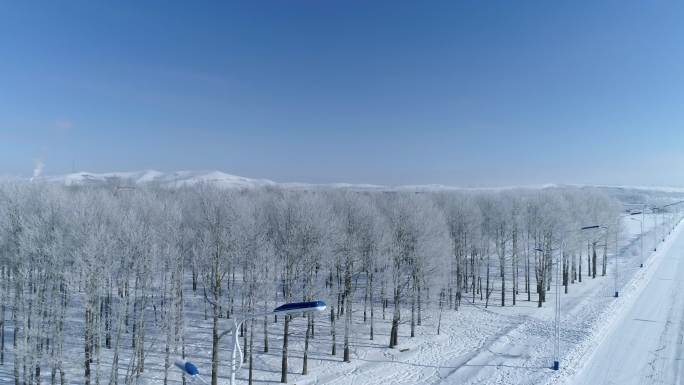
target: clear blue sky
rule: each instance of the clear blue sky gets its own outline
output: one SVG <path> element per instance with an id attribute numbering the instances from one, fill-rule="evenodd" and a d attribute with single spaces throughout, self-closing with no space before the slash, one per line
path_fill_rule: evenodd
<path id="1" fill-rule="evenodd" d="M 44 161 L 46 175 L 72 171 L 215 169 L 239 175 L 286 181 L 396 184 L 437 183 L 466 186 L 556 183 L 653 184 L 684 185 L 684 2 L 678 1 L 364 1 L 278 1 L 239 2 L 97 1 L 0 2 L 0 174 L 30 175 L 36 158 Z"/>

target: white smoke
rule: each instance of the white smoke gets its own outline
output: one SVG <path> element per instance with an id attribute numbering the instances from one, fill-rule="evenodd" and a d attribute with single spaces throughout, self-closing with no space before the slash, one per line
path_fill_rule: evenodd
<path id="1" fill-rule="evenodd" d="M 43 167 L 44 169 L 44 164 L 42 160 L 38 159 L 36 159 L 34 163 L 33 176 L 31 180 L 38 178 L 42 175 Z"/>

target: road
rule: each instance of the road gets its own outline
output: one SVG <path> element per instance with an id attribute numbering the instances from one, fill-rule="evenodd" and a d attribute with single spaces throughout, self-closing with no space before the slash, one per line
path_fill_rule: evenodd
<path id="1" fill-rule="evenodd" d="M 676 232 L 672 245 L 657 262 L 656 270 L 642 291 L 616 322 L 572 383 L 578 385 L 618 384 L 622 385 L 637 384 L 680 384 L 684 383 L 684 289 L 684 232 Z"/>

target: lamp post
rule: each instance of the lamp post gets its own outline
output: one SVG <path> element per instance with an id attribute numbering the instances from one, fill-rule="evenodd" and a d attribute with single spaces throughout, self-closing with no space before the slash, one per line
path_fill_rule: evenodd
<path id="1" fill-rule="evenodd" d="M 633 220 L 640 221 L 641 226 L 640 227 L 640 245 L 641 249 L 640 254 L 640 267 L 643 268 L 644 256 L 644 242 L 643 238 L 644 234 L 643 228 L 645 221 L 645 213 L 647 209 L 647 203 L 624 203 L 623 206 L 627 206 L 638 207 L 641 209 L 641 220 L 634 218 L 630 218 Z"/>
<path id="2" fill-rule="evenodd" d="M 678 205 L 684 203 L 684 201 L 678 201 L 664 205 L 660 207 L 655 207 L 652 209 L 654 212 L 659 211 L 661 212 L 661 222 L 663 226 L 664 224 L 664 217 L 665 209 L 669 207 L 677 206 L 678 208 Z M 662 240 L 665 241 L 665 230 L 663 230 L 663 236 Z M 671 229 L 675 229 L 674 228 L 674 225 L 673 225 Z M 671 230 L 667 233 L 670 234 Z"/>
<path id="3" fill-rule="evenodd" d="M 560 301 L 561 297 L 560 290 L 560 272 L 563 254 L 564 240 L 566 234 L 571 233 L 593 229 L 597 229 L 604 226 L 594 225 L 592 226 L 585 226 L 575 230 L 561 232 L 561 237 L 558 249 L 548 249 L 536 248 L 533 250 L 540 252 L 551 252 L 555 250 L 559 251 L 557 259 L 555 263 L 556 267 L 554 319 L 555 321 L 554 336 L 554 359 L 552 367 L 553 370 L 560 370 L 560 339 L 561 329 L 560 325 L 561 311 Z"/>
<path id="4" fill-rule="evenodd" d="M 615 299 L 619 297 L 618 280 L 618 269 L 619 247 L 619 238 L 620 220 L 625 217 L 629 217 L 630 216 L 643 214 L 643 211 L 636 211 L 632 212 L 629 212 L 618 216 L 616 220 L 615 235 L 615 256 L 614 260 L 615 266 L 615 270 L 614 288 L 615 290 L 614 295 Z M 642 267 L 643 265 L 643 255 L 642 257 Z M 604 226 L 606 229 L 608 228 Z"/>
<path id="5" fill-rule="evenodd" d="M 199 375 L 199 370 L 192 362 L 183 360 L 178 360 L 173 364 L 182 371 L 184 375 L 188 375 L 189 377 L 194 378 L 200 379 L 203 383 L 207 384 L 206 380 Z"/>
<path id="6" fill-rule="evenodd" d="M 641 231 L 640 237 L 641 255 L 640 259 L 641 259 L 640 263 L 640 267 L 643 268 L 644 258 L 644 238 L 643 240 L 644 235 L 643 231 L 643 227 L 645 220 L 645 205 L 643 211 L 642 209 L 641 220 L 641 226 L 640 233 Z"/>
<path id="7" fill-rule="evenodd" d="M 615 252 L 615 256 L 614 260 L 615 264 L 614 268 L 615 272 L 614 277 L 615 277 L 614 282 L 614 297 L 617 298 L 619 297 L 618 280 L 618 276 L 619 268 L 618 270 L 619 244 L 619 237 L 620 219 L 625 215 L 621 215 L 617 217 L 616 224 L 615 233 L 616 231 L 615 240 L 615 245 L 616 247 Z M 607 238 L 606 241 L 607 244 Z"/>
<path id="8" fill-rule="evenodd" d="M 560 287 L 559 283 L 560 277 L 560 265 L 562 257 L 562 251 L 563 241 L 561 240 L 559 249 L 559 256 L 555 263 L 556 267 L 555 293 L 554 314 L 554 354 L 553 352 L 554 359 L 552 367 L 553 370 L 559 370 L 560 366 L 560 316 Z M 534 250 L 542 253 L 554 251 L 554 249 L 545 250 L 541 248 L 535 248 Z"/>
<path id="9" fill-rule="evenodd" d="M 631 220 L 638 221 L 640 224 L 640 267 L 643 268 L 644 255 L 643 238 L 643 217 L 644 213 L 642 211 L 642 219 L 632 218 L 630 218 Z"/>
<path id="10" fill-rule="evenodd" d="M 230 328 L 219 335 L 219 340 L 229 333 L 232 333 L 233 341 L 233 345 L 231 357 L 230 374 L 230 384 L 235 385 L 235 373 L 241 368 L 242 362 L 242 351 L 239 344 L 239 338 L 238 333 L 241 324 L 248 320 L 254 319 L 269 315 L 286 315 L 300 313 L 321 312 L 326 309 L 326 304 L 322 301 L 305 302 L 289 303 L 280 306 L 269 312 L 258 314 L 251 314 L 238 321 L 232 318 L 232 324 Z M 186 374 L 194 378 L 198 378 L 205 382 L 203 378 L 199 376 L 199 372 L 196 366 L 189 361 L 177 361 L 176 366 Z M 236 368 L 236 358 L 238 351 L 240 355 L 240 360 Z"/>
<path id="11" fill-rule="evenodd" d="M 658 207 L 654 207 L 650 209 L 653 216 L 653 224 L 654 244 L 653 251 L 657 251 L 658 238 L 657 229 L 658 231 L 657 222 L 657 213 Z"/>
<path id="12" fill-rule="evenodd" d="M 667 232 L 665 221 L 665 212 L 664 207 L 661 207 L 659 211 L 660 211 L 661 215 L 661 219 L 662 235 L 662 239 L 661 237 L 662 242 L 664 242 L 666 238 L 666 230 Z"/>

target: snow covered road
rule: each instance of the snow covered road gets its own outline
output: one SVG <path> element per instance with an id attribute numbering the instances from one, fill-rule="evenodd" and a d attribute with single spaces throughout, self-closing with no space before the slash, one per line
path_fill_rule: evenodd
<path id="1" fill-rule="evenodd" d="M 606 336 L 580 371 L 572 383 L 577 385 L 592 384 L 681 384 L 684 365 L 684 232 L 677 231 L 671 246 L 661 257 L 654 260 L 653 273 L 644 288 L 610 329 Z"/>

